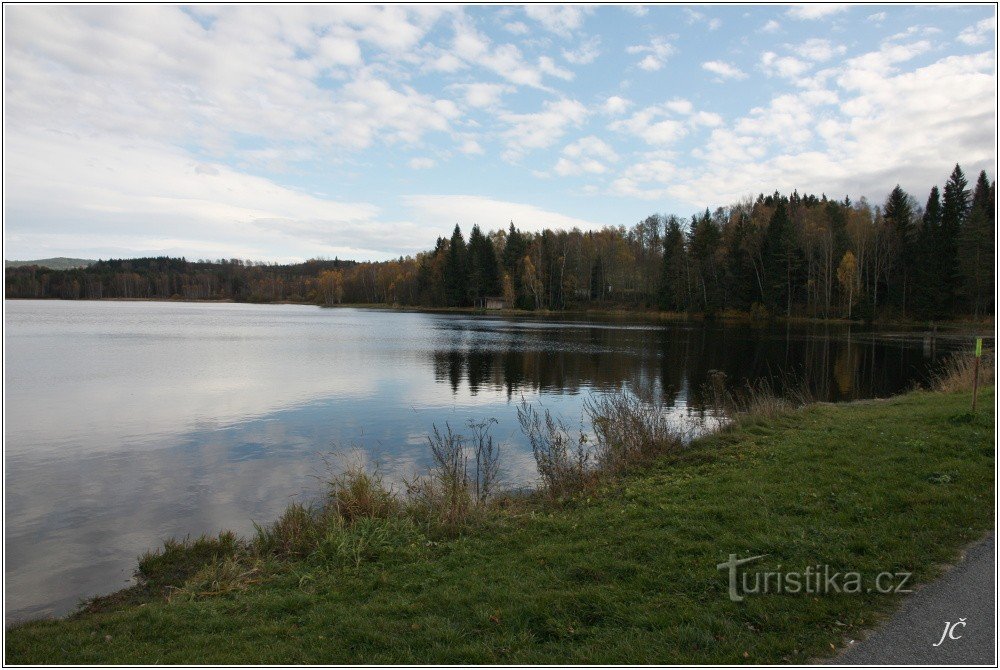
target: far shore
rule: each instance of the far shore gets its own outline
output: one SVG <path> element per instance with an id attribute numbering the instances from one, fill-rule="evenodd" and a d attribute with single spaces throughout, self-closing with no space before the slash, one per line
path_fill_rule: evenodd
<path id="1" fill-rule="evenodd" d="M 120 298 L 103 298 L 97 299 L 65 300 L 69 302 L 158 302 L 181 303 L 220 303 L 266 305 L 297 305 L 336 309 L 347 308 L 392 311 L 551 319 L 572 318 L 586 318 L 649 322 L 673 322 L 776 323 L 811 325 L 865 325 L 880 328 L 906 328 L 936 332 L 940 330 L 989 336 L 993 334 L 994 322 L 992 317 L 978 321 L 968 318 L 953 320 L 934 320 L 898 319 L 876 320 L 867 325 L 863 320 L 838 317 L 827 318 L 798 315 L 789 316 L 775 315 L 767 320 L 755 320 L 746 312 L 731 310 L 719 312 L 712 316 L 700 313 L 666 312 L 648 309 L 610 308 L 606 309 L 536 310 L 511 309 L 493 310 L 471 307 L 442 307 L 373 303 L 347 303 L 331 305 L 321 305 L 314 302 L 285 300 L 261 302 L 239 301 L 228 299 Z M 4 298 L 10 301 L 63 301 L 59 298 Z"/>

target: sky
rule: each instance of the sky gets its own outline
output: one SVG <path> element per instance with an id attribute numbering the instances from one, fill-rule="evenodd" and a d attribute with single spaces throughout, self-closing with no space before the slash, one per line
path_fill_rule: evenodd
<path id="1" fill-rule="evenodd" d="M 318 257 L 381 260 L 426 250 L 454 227 L 496 229 L 512 221 L 523 230 L 629 226 L 653 213 L 689 215 L 774 190 L 868 199 L 877 205 L 897 182 L 923 203 L 931 186 L 942 185 L 957 162 L 973 180 L 981 168 L 996 178 L 996 8 L 991 5 L 667 5 L 647 6 L 211 5 L 4 6 L 4 258 L 182 256 L 192 259 L 240 258 L 284 262 Z"/>

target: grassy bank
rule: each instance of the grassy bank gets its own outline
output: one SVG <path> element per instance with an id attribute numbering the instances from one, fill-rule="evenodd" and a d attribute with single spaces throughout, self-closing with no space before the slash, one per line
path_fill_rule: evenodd
<path id="1" fill-rule="evenodd" d="M 754 565 L 761 570 L 801 570 L 818 563 L 872 577 L 882 571 L 913 572 L 912 584 L 933 579 L 964 545 L 981 537 L 993 522 L 993 387 L 981 393 L 978 413 L 969 414 L 970 393 L 917 392 L 885 401 L 813 406 L 754 421 L 696 441 L 690 448 L 660 456 L 649 465 L 560 504 L 538 501 L 515 505 L 483 519 L 456 537 L 429 536 L 419 524 L 375 520 L 307 555 L 273 552 L 250 567 L 229 560 L 238 543 L 231 536 L 145 558 L 152 583 L 98 603 L 93 609 L 66 620 L 28 623 L 7 630 L 7 663 L 782 663 L 830 655 L 842 643 L 893 611 L 901 596 L 870 593 L 829 595 L 760 594 L 733 603 L 727 596 L 727 575 L 715 567 L 729 556 L 769 555 Z M 294 543 L 293 535 L 271 539 Z"/>

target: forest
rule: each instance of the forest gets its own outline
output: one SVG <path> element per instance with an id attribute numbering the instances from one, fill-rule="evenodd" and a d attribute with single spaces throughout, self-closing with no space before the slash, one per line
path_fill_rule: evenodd
<path id="1" fill-rule="evenodd" d="M 6 298 L 226 300 L 245 302 L 298 302 L 325 305 L 354 304 L 465 308 L 482 307 L 489 296 L 511 309 L 534 310 L 612 309 L 674 312 L 714 316 L 739 312 L 758 317 L 846 318 L 855 320 L 988 318 L 994 311 L 995 185 L 983 171 L 972 185 L 957 164 L 941 190 L 936 185 L 922 202 L 896 185 L 881 204 L 797 193 L 760 195 L 685 218 L 655 213 L 632 226 L 607 227 L 599 231 L 555 230 L 527 233 L 511 222 L 507 229 L 484 232 L 474 225 L 466 238 L 458 225 L 429 251 L 388 261 L 372 262 L 315 259 L 299 264 L 284 265 L 240 260 L 196 261 L 168 258 L 103 260 L 83 269 L 51 270 L 32 265 L 5 269 Z"/>

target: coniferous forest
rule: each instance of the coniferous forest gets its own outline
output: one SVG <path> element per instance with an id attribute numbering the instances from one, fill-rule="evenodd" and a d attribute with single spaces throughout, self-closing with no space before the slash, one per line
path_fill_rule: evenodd
<path id="1" fill-rule="evenodd" d="M 995 186 L 983 171 L 972 184 L 957 164 L 941 190 L 935 186 L 921 201 L 897 185 L 880 204 L 796 193 L 761 195 L 686 218 L 654 214 L 630 227 L 608 227 L 600 231 L 556 230 L 528 233 L 511 223 L 507 229 L 485 232 L 474 225 L 466 237 L 458 225 L 430 251 L 379 263 L 320 259 L 287 266 L 239 260 L 199 261 L 168 258 L 105 260 L 82 269 L 54 270 L 31 266 L 6 269 L 6 298 L 233 300 L 243 302 L 297 302 L 323 304 L 374 304 L 435 307 L 474 307 L 484 305 L 486 297 L 500 298 L 507 308 L 530 310 L 621 309 L 698 313 L 710 316 L 725 312 L 747 312 L 756 316 L 792 316 L 818 318 L 891 319 L 986 318 L 994 313 L 994 274 Z"/>

